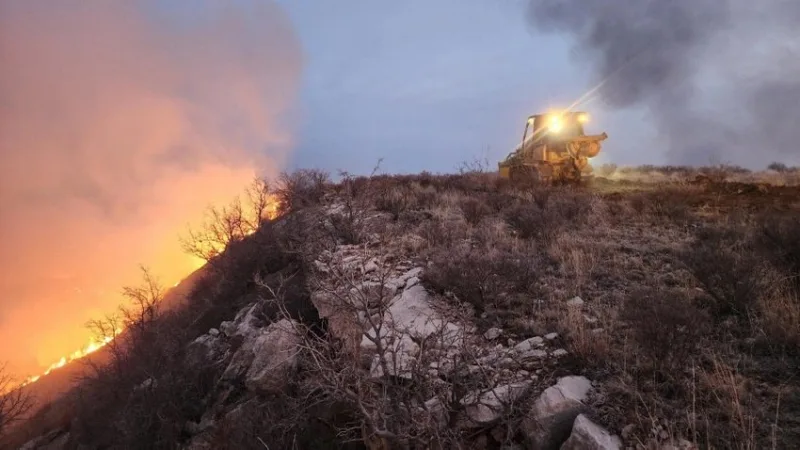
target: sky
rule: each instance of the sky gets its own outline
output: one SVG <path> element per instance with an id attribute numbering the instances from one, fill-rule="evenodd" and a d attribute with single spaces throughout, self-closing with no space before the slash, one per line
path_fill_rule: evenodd
<path id="1" fill-rule="evenodd" d="M 300 98 L 303 118 L 291 164 L 295 167 L 319 167 L 368 174 L 380 158 L 385 172 L 451 172 L 462 162 L 485 157 L 493 168 L 520 140 L 527 115 L 569 105 L 591 88 L 587 74 L 574 62 L 569 36 L 537 34 L 525 18 L 525 1 L 453 0 L 409 0 L 401 2 L 350 0 L 331 2 L 299 2 L 284 0 L 284 4 L 307 55 Z M 664 159 L 656 150 L 644 151 L 637 142 L 653 132 L 646 127 L 640 111 L 608 114 L 597 101 L 583 106 L 594 117 L 588 131 L 611 135 L 600 158 L 628 164 L 659 163 Z"/>
<path id="2" fill-rule="evenodd" d="M 587 132 L 609 134 L 594 164 L 736 163 L 758 169 L 775 160 L 800 165 L 797 148 L 800 87 L 793 74 L 800 70 L 800 39 L 790 31 L 800 9 L 782 0 L 765 0 L 758 15 L 746 0 L 671 0 L 671 18 L 685 21 L 687 11 L 701 10 L 716 18 L 706 33 L 651 18 L 658 0 L 608 0 L 605 9 L 586 11 L 581 0 L 337 0 L 236 0 L 224 3 L 211 0 L 51 0 L 47 2 L 0 0 L 0 219 L 0 341 L 15 345 L 0 347 L 0 360 L 21 372 L 33 372 L 82 346 L 91 336 L 83 324 L 113 311 L 121 301 L 120 288 L 138 282 L 139 264 L 147 266 L 167 285 L 179 280 L 199 264 L 181 251 L 178 239 L 188 226 L 201 220 L 206 207 L 233 199 L 255 174 L 274 178 L 280 171 L 303 167 L 368 174 L 382 158 L 380 170 L 387 173 L 454 172 L 461 163 L 481 158 L 493 169 L 519 142 L 527 115 L 569 105 L 589 92 L 606 75 L 607 63 L 627 54 L 639 33 L 680 48 L 684 53 L 652 52 L 641 67 L 617 78 L 617 88 L 644 78 L 653 82 L 627 97 L 624 106 L 597 95 L 579 106 L 592 116 Z M 691 83 L 678 79 L 678 86 L 658 84 L 676 77 L 652 76 L 654 68 L 670 74 L 692 75 Z M 617 38 L 609 43 L 596 36 Z"/>

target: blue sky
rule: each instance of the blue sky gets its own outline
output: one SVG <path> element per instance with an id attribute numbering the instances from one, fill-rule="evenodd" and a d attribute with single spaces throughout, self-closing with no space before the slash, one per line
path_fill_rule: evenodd
<path id="1" fill-rule="evenodd" d="M 292 167 L 316 167 L 334 171 L 341 169 L 366 174 L 383 157 L 382 169 L 389 173 L 452 172 L 460 162 L 485 156 L 493 166 L 519 142 L 526 115 L 573 102 L 590 88 L 582 66 L 571 59 L 571 46 L 566 37 L 537 35 L 525 21 L 524 1 L 468 0 L 407 0 L 400 2 L 374 0 L 302 1 L 281 0 L 295 27 L 305 53 L 304 76 L 300 101 L 300 119 Z M 643 117 L 636 113 L 607 113 L 598 102 L 583 107 L 594 117 L 589 132 L 609 132 L 603 154 L 594 161 L 630 164 L 663 162 Z M 648 146 L 639 145 L 648 139 Z"/>

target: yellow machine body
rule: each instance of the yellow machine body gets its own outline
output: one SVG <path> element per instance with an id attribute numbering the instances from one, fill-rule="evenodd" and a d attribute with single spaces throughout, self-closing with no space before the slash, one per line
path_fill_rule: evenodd
<path id="1" fill-rule="evenodd" d="M 503 178 L 525 181 L 533 180 L 545 183 L 561 183 L 580 182 L 582 177 L 591 173 L 589 159 L 598 155 L 601 149 L 601 142 L 608 138 L 606 133 L 595 135 L 585 135 L 583 126 L 588 120 L 588 115 L 583 112 L 557 112 L 529 116 L 521 144 L 502 161 L 498 163 L 499 175 Z"/>

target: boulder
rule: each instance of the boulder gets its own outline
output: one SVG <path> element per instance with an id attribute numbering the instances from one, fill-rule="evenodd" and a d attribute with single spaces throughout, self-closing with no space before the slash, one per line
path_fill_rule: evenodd
<path id="1" fill-rule="evenodd" d="M 565 443 L 561 446 L 561 450 L 619 450 L 623 449 L 621 440 L 617 436 L 610 433 L 605 429 L 592 421 L 583 414 L 579 414 L 574 421 L 571 434 Z"/>
<path id="2" fill-rule="evenodd" d="M 252 347 L 254 357 L 246 375 L 245 384 L 252 391 L 277 393 L 283 391 L 298 365 L 298 356 L 301 337 L 295 332 L 297 323 L 284 319 L 270 325 L 263 334 L 258 337 Z"/>
<path id="3" fill-rule="evenodd" d="M 584 304 L 584 300 L 581 297 L 577 296 L 566 301 L 566 304 L 571 307 L 580 307 Z"/>
<path id="4" fill-rule="evenodd" d="M 472 426 L 482 426 L 494 423 L 501 418 L 504 413 L 521 397 L 526 394 L 532 385 L 532 381 L 521 381 L 523 382 L 514 383 L 496 387 L 489 390 L 478 391 L 467 394 L 461 403 L 465 405 L 465 414 L 468 421 L 465 425 Z"/>
<path id="5" fill-rule="evenodd" d="M 498 328 L 493 327 L 486 331 L 484 334 L 485 339 L 490 340 L 494 340 L 500 337 L 502 333 L 502 330 Z"/>
<path id="6" fill-rule="evenodd" d="M 220 360 L 223 356 L 226 350 L 226 345 L 219 336 L 218 330 L 216 335 L 210 334 L 205 334 L 198 337 L 188 345 L 186 357 L 187 364 L 191 367 L 196 367 L 200 365 L 205 365 Z"/>
<path id="7" fill-rule="evenodd" d="M 586 412 L 587 408 L 584 402 L 592 389 L 591 381 L 581 376 L 567 376 L 559 379 L 557 384 L 546 389 L 536 400 L 531 409 L 522 422 L 522 430 L 530 447 L 545 450 L 558 450 L 560 446 L 569 436 L 575 420 L 578 415 Z"/>
<path id="8" fill-rule="evenodd" d="M 526 352 L 531 350 L 535 348 L 538 348 L 544 345 L 544 338 L 537 336 L 530 338 L 525 340 L 515 345 L 514 350 L 518 352 Z"/>

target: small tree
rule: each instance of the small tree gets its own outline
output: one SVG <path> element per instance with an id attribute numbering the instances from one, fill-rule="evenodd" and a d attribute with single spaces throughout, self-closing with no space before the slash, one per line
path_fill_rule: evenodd
<path id="1" fill-rule="evenodd" d="M 255 178 L 245 191 L 245 200 L 238 196 L 233 199 L 228 205 L 220 207 L 209 207 L 204 221 L 199 229 L 189 228 L 186 236 L 180 238 L 184 251 L 207 262 L 211 263 L 232 244 L 240 241 L 257 230 L 265 219 L 271 219 L 277 214 L 278 200 L 277 194 L 273 194 L 267 181 L 260 178 Z"/>
<path id="2" fill-rule="evenodd" d="M 0 438 L 4 435 L 12 425 L 24 419 L 34 404 L 30 391 L 18 386 L 15 379 L 11 376 L 5 364 L 0 365 Z"/>

